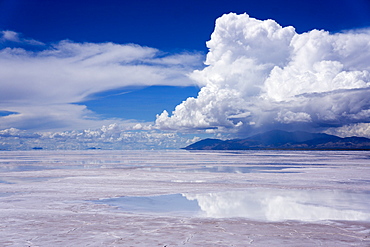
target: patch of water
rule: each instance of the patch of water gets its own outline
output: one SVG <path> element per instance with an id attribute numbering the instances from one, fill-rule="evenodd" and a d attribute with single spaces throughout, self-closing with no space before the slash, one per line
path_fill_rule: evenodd
<path id="1" fill-rule="evenodd" d="M 246 167 L 238 166 L 207 166 L 209 167 L 199 168 L 200 169 L 194 171 L 206 172 L 227 173 L 258 173 L 273 172 L 277 172 L 290 168 L 299 168 L 301 167 L 285 166 L 244 166 Z"/>
<path id="2" fill-rule="evenodd" d="M 152 196 L 140 197 L 123 197 L 103 199 L 94 201 L 93 202 L 101 204 L 106 204 L 117 207 L 122 210 L 129 212 L 144 213 L 158 213 L 176 215 L 194 215 L 201 212 L 201 209 L 196 201 L 187 199 L 184 195 L 180 194 L 171 194 L 167 195 Z"/>
<path id="3" fill-rule="evenodd" d="M 121 210 L 134 213 L 158 213 L 166 215 L 171 214 L 193 216 L 200 216 L 216 218 L 222 218 L 241 217 L 254 220 L 271 221 L 284 221 L 288 220 L 309 221 L 339 220 L 360 221 L 370 221 L 370 193 L 363 192 L 343 191 L 315 190 L 292 190 L 256 188 L 240 191 L 235 191 L 195 194 L 177 194 L 142 197 L 123 197 L 104 199 L 93 202 L 98 203 L 102 203 L 117 207 Z"/>

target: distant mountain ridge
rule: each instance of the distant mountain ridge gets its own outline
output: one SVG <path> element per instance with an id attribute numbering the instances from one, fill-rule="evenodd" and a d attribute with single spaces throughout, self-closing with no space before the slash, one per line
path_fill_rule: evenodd
<path id="1" fill-rule="evenodd" d="M 350 137 L 342 138 L 337 136 L 320 133 L 311 133 L 302 131 L 290 132 L 279 130 L 273 130 L 271 131 L 259 134 L 243 139 L 222 140 L 216 139 L 206 139 L 199 141 L 184 148 L 187 150 L 240 150 L 263 149 L 310 150 L 370 150 L 370 139 L 363 137 Z"/>

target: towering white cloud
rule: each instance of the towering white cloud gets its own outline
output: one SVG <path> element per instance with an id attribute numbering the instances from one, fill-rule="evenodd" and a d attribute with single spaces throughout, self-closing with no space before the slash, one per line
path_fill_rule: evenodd
<path id="1" fill-rule="evenodd" d="M 172 114 L 165 112 L 157 116 L 156 125 L 163 129 L 205 129 L 209 131 L 230 132 L 242 132 L 254 129 L 289 128 L 302 127 L 319 129 L 370 122 L 370 97 L 368 97 L 370 88 L 370 29 L 332 34 L 322 30 L 313 30 L 306 33 L 298 34 L 293 27 L 282 27 L 273 20 L 258 20 L 250 17 L 246 14 L 239 15 L 231 13 L 217 19 L 215 29 L 207 46 L 209 50 L 205 63 L 208 67 L 193 72 L 190 77 L 203 86 L 197 98 L 189 98 L 178 106 Z"/>
<path id="2" fill-rule="evenodd" d="M 201 64 L 202 55 L 198 54 L 183 53 L 175 54 L 167 54 L 156 49 L 132 44 L 125 45 L 110 43 L 77 43 L 70 41 L 64 41 L 48 46 L 30 39 L 24 39 L 18 33 L 11 31 L 2 31 L 0 35 L 0 44 L 3 48 L 0 52 L 0 111 L 5 111 L 19 113 L 3 117 L 0 121 L 0 130 L 12 127 L 23 129 L 74 129 L 95 128 L 107 123 L 93 117 L 93 113 L 83 106 L 74 104 L 85 100 L 95 93 L 130 86 L 140 86 L 161 85 L 182 86 L 195 85 L 186 75 Z"/>

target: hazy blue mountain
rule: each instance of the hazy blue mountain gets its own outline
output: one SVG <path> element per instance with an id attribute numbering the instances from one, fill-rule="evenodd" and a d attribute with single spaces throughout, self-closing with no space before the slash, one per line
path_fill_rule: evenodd
<path id="1" fill-rule="evenodd" d="M 191 146 L 192 147 L 188 149 L 200 150 L 203 149 L 210 149 L 210 150 L 217 146 L 219 144 L 223 142 L 222 140 L 216 139 L 205 139 L 203 140 L 202 140 L 192 144 L 184 149 L 187 149 Z"/>
<path id="2" fill-rule="evenodd" d="M 223 141 L 216 139 L 205 139 L 183 148 L 189 150 L 237 150 L 260 149 L 292 149 L 315 150 L 370 150 L 370 139 L 363 137 L 351 137 L 343 138 L 331 135 L 320 133 L 311 133 L 302 131 L 290 132 L 278 130 L 271 131 L 251 136 L 244 139 L 235 139 Z"/>

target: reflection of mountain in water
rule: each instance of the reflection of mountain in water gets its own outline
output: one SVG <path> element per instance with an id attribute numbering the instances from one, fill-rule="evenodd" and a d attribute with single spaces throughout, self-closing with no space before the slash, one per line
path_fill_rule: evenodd
<path id="1" fill-rule="evenodd" d="M 288 132 L 279 130 L 275 130 L 260 134 L 259 134 L 243 139 L 236 139 L 223 141 L 216 139 L 205 139 L 183 148 L 189 150 L 237 150 L 260 149 L 291 149 L 324 150 L 370 150 L 370 139 L 363 137 L 351 137 L 341 138 L 336 136 L 320 133 L 310 133 L 301 131 L 293 132 Z"/>

